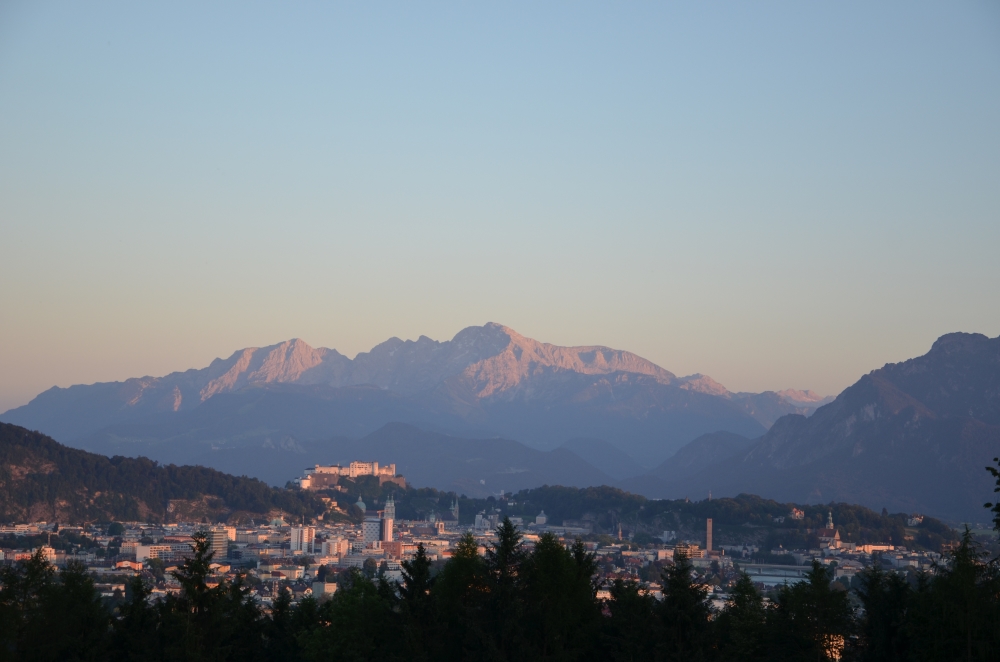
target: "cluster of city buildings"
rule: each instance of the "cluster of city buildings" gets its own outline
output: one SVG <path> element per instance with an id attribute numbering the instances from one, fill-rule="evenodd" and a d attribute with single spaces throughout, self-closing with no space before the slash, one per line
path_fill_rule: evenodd
<path id="1" fill-rule="evenodd" d="M 110 596 L 122 591 L 128 576 L 143 575 L 155 582 L 154 598 L 180 589 L 170 572 L 193 554 L 192 539 L 197 532 L 206 534 L 215 580 L 232 579 L 239 573 L 245 574 L 253 585 L 253 593 L 266 605 L 282 590 L 291 589 L 297 597 L 330 595 L 337 589 L 333 579 L 339 571 L 355 568 L 393 580 L 402 579 L 402 561 L 413 556 L 422 543 L 433 561 L 448 559 L 465 530 L 458 526 L 458 505 L 455 501 L 441 519 L 433 514 L 425 521 L 398 521 L 394 499 L 390 496 L 380 506 L 370 507 L 360 498 L 353 505 L 365 514 L 361 524 L 321 521 L 315 524 L 288 522 L 282 517 L 242 526 L 189 523 L 163 524 L 136 522 L 120 523 L 114 533 L 95 526 L 61 527 L 45 522 L 4 527 L 0 534 L 14 537 L 9 549 L 0 549 L 0 561 L 9 563 L 26 560 L 39 551 L 56 567 L 79 561 L 94 575 L 103 594 Z M 30 536 L 33 542 L 42 537 L 50 540 L 86 540 L 80 549 L 56 549 L 50 544 L 21 546 L 16 541 Z M 357 475 L 381 475 L 395 478 L 394 467 L 379 467 L 371 462 L 360 471 L 387 470 L 382 474 L 363 473 Z M 493 531 L 477 531 L 481 552 L 485 550 Z"/>
<path id="2" fill-rule="evenodd" d="M 360 525 L 320 521 L 317 525 L 287 522 L 281 517 L 248 526 L 177 524 L 124 523 L 113 533 L 93 527 L 63 527 L 58 530 L 44 522 L 0 528 L 0 535 L 28 537 L 80 534 L 94 545 L 86 549 L 57 550 L 49 544 L 33 548 L 0 550 L 0 561 L 8 563 L 26 559 L 39 550 L 55 566 L 80 561 L 93 573 L 104 596 L 119 595 L 128 576 L 143 575 L 155 583 L 154 598 L 180 589 L 170 572 L 192 554 L 192 535 L 207 532 L 215 582 L 245 573 L 257 598 L 266 605 L 282 590 L 291 590 L 298 599 L 310 594 L 320 598 L 335 593 L 337 572 L 354 568 L 392 580 L 401 580 L 401 562 L 413 556 L 421 543 L 432 560 L 446 560 L 453 554 L 460 537 L 471 531 L 482 554 L 493 541 L 502 516 L 499 510 L 478 513 L 472 525 L 459 526 L 457 501 L 442 516 L 432 515 L 425 521 L 396 520 L 396 506 L 391 496 L 379 507 L 370 508 L 359 498 L 355 506 L 366 514 Z M 729 599 L 725 589 L 744 571 L 762 588 L 804 580 L 813 559 L 834 569 L 833 575 L 847 586 L 855 574 L 878 559 L 884 565 L 904 571 L 908 569 L 931 571 L 940 559 L 940 554 L 911 552 L 893 545 L 856 545 L 842 541 L 830 515 L 826 528 L 819 531 L 820 548 L 808 550 L 764 550 L 744 545 L 713 545 L 713 521 L 707 519 L 704 540 L 676 540 L 676 532 L 664 532 L 663 544 L 644 548 L 629 544 L 618 530 L 618 540 L 611 543 L 586 542 L 587 549 L 595 554 L 602 580 L 631 579 L 642 581 L 647 590 L 658 596 L 660 569 L 683 552 L 719 606 Z M 569 545 L 588 530 L 581 526 L 552 525 L 543 510 L 532 522 L 511 518 L 523 533 L 524 543 L 530 548 L 543 532 L 558 535 Z M 768 552 L 794 558 L 795 565 L 759 563 L 755 559 Z"/>
<path id="3" fill-rule="evenodd" d="M 723 545 L 713 548 L 713 524 L 711 518 L 706 521 L 705 547 L 689 542 L 676 543 L 672 553 L 683 552 L 697 569 L 712 568 L 719 576 L 733 580 L 741 573 L 747 573 L 758 587 L 766 589 L 785 584 L 792 584 L 805 580 L 815 561 L 831 570 L 833 578 L 848 588 L 855 575 L 876 562 L 888 570 L 933 572 L 942 559 L 942 554 L 935 552 L 909 550 L 905 547 L 887 543 L 857 544 L 843 541 L 830 512 L 824 528 L 814 531 L 819 546 L 809 549 L 777 549 L 764 550 L 752 545 Z M 761 558 L 781 557 L 786 562 L 780 563 L 759 562 Z M 720 599 L 727 598 L 724 587 L 727 582 L 723 581 L 714 591 L 721 594 Z M 802 519 L 800 510 L 795 509 L 789 516 L 794 519 Z M 672 536 L 673 532 L 664 532 L 664 539 Z"/>

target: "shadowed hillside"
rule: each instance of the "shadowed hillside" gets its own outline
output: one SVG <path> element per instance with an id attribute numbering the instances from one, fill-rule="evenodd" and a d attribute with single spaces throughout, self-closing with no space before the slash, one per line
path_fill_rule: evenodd
<path id="1" fill-rule="evenodd" d="M 875 508 L 886 507 L 892 511 L 920 512 L 958 519 L 981 517 L 982 495 L 992 490 L 983 464 L 1000 453 L 1000 339 L 977 334 L 953 333 L 940 338 L 926 355 L 870 372 L 809 418 L 793 414 L 778 420 L 764 436 L 748 449 L 684 476 L 643 484 L 643 492 L 651 496 L 676 497 L 712 489 L 715 495 L 755 493 L 783 501 L 810 502 L 851 501 Z"/>
<path id="2" fill-rule="evenodd" d="M 213 522 L 238 512 L 262 514 L 278 511 L 296 515 L 311 514 L 317 507 L 311 494 L 275 489 L 256 479 L 228 475 L 202 467 L 161 465 L 144 458 L 106 457 L 66 447 L 44 435 L 0 422 L 0 520 L 9 522 L 46 520 L 64 523 L 116 520 L 164 521 L 207 517 Z"/>

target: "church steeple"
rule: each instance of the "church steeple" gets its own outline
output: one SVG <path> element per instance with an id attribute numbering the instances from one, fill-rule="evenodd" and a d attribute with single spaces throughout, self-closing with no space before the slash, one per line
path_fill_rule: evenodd
<path id="1" fill-rule="evenodd" d="M 834 524 L 832 515 L 832 511 L 831 509 L 828 513 L 827 525 L 826 529 L 832 529 L 834 528 Z"/>

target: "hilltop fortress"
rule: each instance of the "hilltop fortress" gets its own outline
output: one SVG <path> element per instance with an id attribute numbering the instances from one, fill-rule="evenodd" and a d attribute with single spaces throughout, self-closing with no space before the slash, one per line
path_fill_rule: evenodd
<path id="1" fill-rule="evenodd" d="M 380 484 L 393 483 L 405 488 L 405 477 L 396 474 L 396 464 L 392 464 L 380 466 L 378 462 L 361 462 L 355 461 L 345 467 L 338 464 L 329 466 L 317 465 L 305 470 L 305 475 L 293 481 L 300 488 L 306 490 L 318 490 L 331 488 L 337 485 L 341 476 L 352 479 L 362 476 L 377 476 Z"/>

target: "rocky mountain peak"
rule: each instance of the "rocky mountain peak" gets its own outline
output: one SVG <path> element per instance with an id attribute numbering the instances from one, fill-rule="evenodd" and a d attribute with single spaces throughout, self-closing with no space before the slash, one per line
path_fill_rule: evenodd
<path id="1" fill-rule="evenodd" d="M 794 404 L 802 406 L 816 406 L 831 401 L 833 398 L 829 396 L 823 396 L 811 390 L 784 389 L 786 390 L 777 391 L 777 395 Z"/>
<path id="2" fill-rule="evenodd" d="M 984 334 L 974 333 L 955 332 L 943 335 L 936 340 L 932 346 L 929 355 L 938 354 L 947 354 L 977 351 L 981 349 L 990 342 L 990 338 Z"/>
<path id="3" fill-rule="evenodd" d="M 467 327 L 456 334 L 452 340 L 440 342 L 422 336 L 416 341 L 392 339 L 373 348 L 371 352 L 359 353 L 352 364 L 348 384 L 369 383 L 402 392 L 416 392 L 432 388 L 449 380 L 458 380 L 465 391 L 477 398 L 486 398 L 517 387 L 530 377 L 553 371 L 565 371 L 588 375 L 610 374 L 616 372 L 636 373 L 650 376 L 663 383 L 670 383 L 676 378 L 673 374 L 634 354 L 601 346 L 565 347 L 540 342 L 525 336 L 502 324 L 491 322 L 481 326 Z"/>
<path id="4" fill-rule="evenodd" d="M 203 402 L 217 393 L 238 389 L 248 385 L 271 383 L 286 383 L 299 381 L 303 374 L 320 365 L 331 350 L 313 348 L 299 338 L 262 348 L 248 348 L 235 352 L 225 363 L 213 362 L 214 372 L 224 369 L 222 373 L 208 381 L 198 394 Z"/>
<path id="5" fill-rule="evenodd" d="M 680 388 L 693 391 L 724 397 L 730 397 L 730 392 L 725 387 L 708 376 L 697 373 L 679 379 L 678 381 Z"/>
<path id="6" fill-rule="evenodd" d="M 564 347 L 536 341 L 500 324 L 490 323 L 480 328 L 480 332 L 496 340 L 498 345 L 505 337 L 508 343 L 498 353 L 466 366 L 458 378 L 478 399 L 486 398 L 515 390 L 530 378 L 562 372 L 569 372 L 584 375 L 602 375 L 620 372 L 647 375 L 664 384 L 668 384 L 676 380 L 676 376 L 649 361 L 631 353 L 602 346 Z"/>

